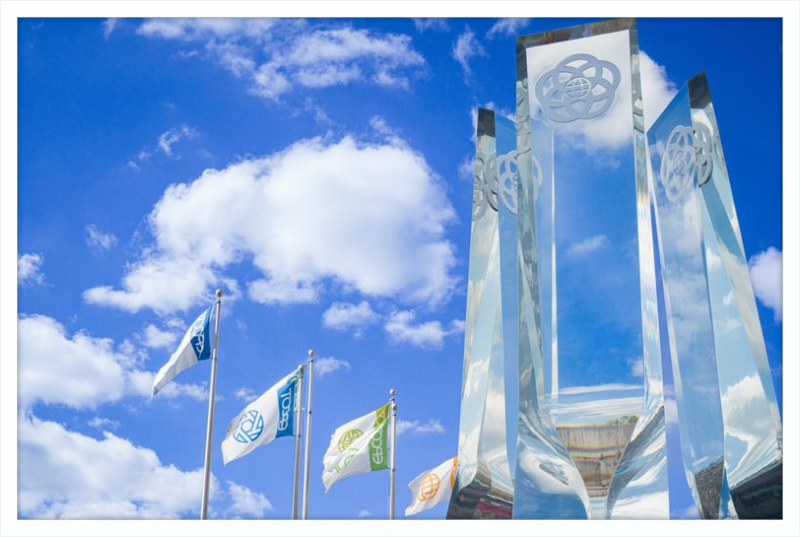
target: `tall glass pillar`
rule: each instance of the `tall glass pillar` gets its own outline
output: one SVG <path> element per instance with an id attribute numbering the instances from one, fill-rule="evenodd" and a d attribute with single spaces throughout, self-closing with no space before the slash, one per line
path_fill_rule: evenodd
<path id="1" fill-rule="evenodd" d="M 662 270 L 684 464 L 692 492 L 702 518 L 782 518 L 782 427 L 762 333 L 717 124 L 705 73 L 690 78 L 648 132 Z"/>
<path id="2" fill-rule="evenodd" d="M 514 518 L 669 518 L 661 359 L 649 187 L 647 179 L 637 33 L 634 19 L 618 19 L 518 37 L 517 42 L 517 144 L 519 149 L 520 309 L 520 384 L 519 425 L 514 494 Z"/>

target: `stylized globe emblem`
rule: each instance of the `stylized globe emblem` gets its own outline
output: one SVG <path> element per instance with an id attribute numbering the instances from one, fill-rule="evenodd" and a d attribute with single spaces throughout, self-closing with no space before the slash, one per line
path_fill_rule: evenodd
<path id="1" fill-rule="evenodd" d="M 498 191 L 506 208 L 513 214 L 517 214 L 517 185 L 518 179 L 517 173 L 516 152 L 512 151 L 498 157 L 497 158 Z"/>
<path id="2" fill-rule="evenodd" d="M 552 121 L 562 123 L 569 122 L 579 119 L 592 119 L 605 114 L 613 105 L 616 92 L 621 80 L 620 72 L 616 65 L 606 60 L 601 60 L 590 54 L 573 54 L 562 59 L 556 66 L 542 74 L 535 84 L 535 94 L 544 117 Z"/>
<path id="3" fill-rule="evenodd" d="M 498 208 L 498 191 L 497 162 L 496 155 L 492 155 L 486 160 L 480 155 L 476 160 L 476 172 L 474 177 L 473 190 L 473 215 L 472 220 L 475 221 L 481 218 L 489 207 L 496 211 Z"/>
<path id="4" fill-rule="evenodd" d="M 579 99 L 588 95 L 591 90 L 591 84 L 585 77 L 575 77 L 568 80 L 565 86 L 565 94 L 572 99 Z"/>
<path id="5" fill-rule="evenodd" d="M 254 441 L 259 437 L 263 430 L 264 426 L 264 418 L 255 410 L 250 410 L 241 417 L 233 436 L 234 440 L 246 444 Z"/>
<path id="6" fill-rule="evenodd" d="M 441 485 L 441 481 L 438 475 L 434 473 L 428 473 L 423 479 L 421 483 L 418 498 L 419 501 L 427 501 L 435 497 L 439 490 Z"/>
<path id="7" fill-rule="evenodd" d="M 678 200 L 686 194 L 692 187 L 696 166 L 694 139 L 694 134 L 691 127 L 678 125 L 670 133 L 662 159 L 660 169 L 660 179 L 668 199 L 673 202 Z"/>
<path id="8" fill-rule="evenodd" d="M 350 429 L 342 434 L 338 441 L 337 448 L 339 452 L 343 452 L 349 448 L 349 447 L 355 440 L 363 435 L 363 431 L 356 429 Z"/>

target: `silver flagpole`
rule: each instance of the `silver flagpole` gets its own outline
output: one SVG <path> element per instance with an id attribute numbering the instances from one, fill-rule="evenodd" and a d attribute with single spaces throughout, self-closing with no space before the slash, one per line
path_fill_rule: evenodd
<path id="1" fill-rule="evenodd" d="M 389 508 L 389 520 L 395 520 L 395 489 L 396 467 L 396 451 L 395 447 L 396 439 L 396 417 L 397 405 L 395 401 L 396 390 L 390 389 L 390 396 L 391 422 L 391 439 L 390 443 L 391 447 L 390 466 L 390 485 Z"/>
<path id="2" fill-rule="evenodd" d="M 303 492 L 303 497 L 302 520 L 308 519 L 309 467 L 310 445 L 311 440 L 312 406 L 313 365 L 315 352 L 312 348 L 308 352 L 308 385 L 307 408 L 306 433 L 304 461 Z"/>
<path id="3" fill-rule="evenodd" d="M 295 455 L 292 504 L 292 520 L 296 520 L 298 512 L 298 499 L 299 479 L 300 457 L 300 449 L 302 433 L 302 403 L 303 387 L 304 365 L 299 366 L 300 373 L 299 384 L 295 408 L 296 439 L 295 444 Z"/>
<path id="4" fill-rule="evenodd" d="M 213 433 L 214 400 L 215 392 L 218 351 L 221 301 L 223 294 L 222 290 L 217 290 L 215 330 L 214 344 L 212 354 L 211 375 L 209 393 L 209 402 L 204 465 L 204 477 L 201 510 L 201 519 L 207 519 L 210 488 L 210 475 L 211 449 Z"/>

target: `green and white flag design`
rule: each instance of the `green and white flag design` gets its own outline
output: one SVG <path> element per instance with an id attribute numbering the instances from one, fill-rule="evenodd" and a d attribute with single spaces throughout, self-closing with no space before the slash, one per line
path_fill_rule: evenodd
<path id="1" fill-rule="evenodd" d="M 389 469 L 389 402 L 375 411 L 345 424 L 336 429 L 331 438 L 331 443 L 324 457 L 324 467 L 322 478 L 327 493 L 334 482 L 345 477 L 367 472 Z"/>

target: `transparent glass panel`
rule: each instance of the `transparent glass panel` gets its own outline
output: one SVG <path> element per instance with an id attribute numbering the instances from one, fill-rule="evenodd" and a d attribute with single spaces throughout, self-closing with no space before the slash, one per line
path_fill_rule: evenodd
<path id="1" fill-rule="evenodd" d="M 673 358 L 684 461 L 701 514 L 705 518 L 780 518 L 782 514 L 782 429 L 771 376 L 716 120 L 705 74 L 700 74 L 687 82 L 648 134 L 657 205 L 657 217 L 670 336 L 674 343 Z"/>
<path id="2" fill-rule="evenodd" d="M 519 215 L 522 267 L 520 335 L 520 419 L 514 514 L 518 518 L 667 518 L 668 510 L 661 360 L 658 329 L 649 188 L 647 180 L 635 20 L 619 19 L 519 37 L 517 41 L 517 112 L 521 202 L 525 186 L 530 189 L 531 209 Z M 564 449 L 570 457 L 559 461 L 561 489 L 554 493 L 543 473 L 532 469 L 555 460 Z M 561 507 L 544 509 L 558 494 Z M 539 299 L 526 315 L 524 301 Z M 576 469 L 581 479 L 577 484 L 570 476 Z M 525 373 L 530 372 L 532 381 L 526 384 Z"/>

